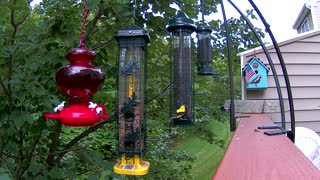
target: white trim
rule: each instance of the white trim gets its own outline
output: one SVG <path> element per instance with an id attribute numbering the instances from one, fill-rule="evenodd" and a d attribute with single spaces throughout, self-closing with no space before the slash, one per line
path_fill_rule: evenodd
<path id="1" fill-rule="evenodd" d="M 311 14 L 313 26 L 314 30 L 319 30 L 319 27 L 317 26 L 319 26 L 317 22 L 317 18 L 316 13 L 315 13 L 317 8 L 319 7 L 314 5 L 312 6 L 311 7 Z"/>

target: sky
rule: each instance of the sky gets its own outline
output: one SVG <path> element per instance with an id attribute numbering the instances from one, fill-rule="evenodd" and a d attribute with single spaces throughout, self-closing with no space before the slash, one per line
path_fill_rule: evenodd
<path id="1" fill-rule="evenodd" d="M 254 2 L 259 9 L 266 20 L 269 24 L 272 32 L 278 42 L 280 42 L 297 36 L 296 30 L 291 29 L 294 23 L 301 10 L 304 3 L 311 0 L 254 0 Z M 253 9 L 250 4 L 247 0 L 233 0 L 232 2 L 238 6 L 243 13 L 247 9 Z M 226 7 L 226 13 L 228 17 L 233 16 L 238 17 L 240 16 L 236 10 L 225 0 L 224 0 L 224 4 Z M 256 26 L 264 29 L 261 21 L 253 21 L 252 23 Z M 220 13 L 215 18 L 222 18 L 222 14 Z M 42 0 L 33 0 L 33 3 L 38 3 Z"/>
<path id="2" fill-rule="evenodd" d="M 253 0 L 256 5 L 262 14 L 264 18 L 270 26 L 272 32 L 278 42 L 284 41 L 297 36 L 297 32 L 292 27 L 300 12 L 304 4 L 305 3 L 311 1 L 318 1 L 316 0 Z M 227 18 L 234 17 L 239 18 L 240 15 L 227 0 L 223 0 L 226 11 Z M 231 0 L 245 15 L 247 9 L 253 9 L 250 3 L 246 0 Z M 218 19 L 223 20 L 222 12 L 220 6 L 218 6 L 218 12 L 213 14 L 209 16 L 205 16 L 205 19 L 207 22 Z M 255 27 L 259 27 L 263 30 L 266 30 L 261 20 L 260 19 L 251 21 L 251 22 Z M 271 42 L 270 37 L 266 35 L 265 42 Z M 173 8 L 179 9 L 179 6 L 172 5 Z M 201 18 L 201 15 L 198 16 Z M 258 18 L 257 13 L 256 16 Z"/>
<path id="3" fill-rule="evenodd" d="M 305 2 L 310 0 L 253 0 L 256 5 L 269 25 L 273 34 L 278 43 L 279 42 L 298 36 L 296 30 L 293 30 L 292 27 L 300 12 Z M 245 9 L 254 9 L 247 0 L 231 0 L 245 15 Z M 230 4 L 227 0 L 224 0 L 224 3 L 226 10 L 227 17 L 239 17 L 240 15 Z M 258 27 L 264 30 L 265 29 L 260 19 L 256 21 L 252 21 L 252 24 L 256 27 Z M 222 19 L 222 14 L 220 13 L 212 17 L 207 17 L 206 21 L 211 19 L 211 18 L 215 19 L 217 18 Z M 271 42 L 270 38 L 265 40 Z"/>

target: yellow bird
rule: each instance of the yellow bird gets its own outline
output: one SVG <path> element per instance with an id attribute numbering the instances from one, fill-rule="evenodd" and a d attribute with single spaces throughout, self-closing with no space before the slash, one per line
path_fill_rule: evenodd
<path id="1" fill-rule="evenodd" d="M 186 107 L 187 106 L 184 105 L 180 106 L 180 108 L 176 110 L 177 116 L 175 117 L 179 119 L 184 117 L 186 111 Z"/>
<path id="2" fill-rule="evenodd" d="M 186 112 L 186 108 L 185 105 L 181 105 L 183 106 L 179 106 L 181 107 L 175 111 L 178 113 L 185 113 Z"/>

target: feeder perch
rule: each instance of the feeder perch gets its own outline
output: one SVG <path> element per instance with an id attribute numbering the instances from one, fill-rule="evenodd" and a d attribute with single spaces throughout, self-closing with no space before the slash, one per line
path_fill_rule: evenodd
<path id="1" fill-rule="evenodd" d="M 69 107 L 64 108 L 64 102 L 55 109 L 61 112 L 49 114 L 51 113 L 44 114 L 45 118 L 55 119 L 65 125 L 70 126 L 90 126 L 95 124 L 102 120 L 107 120 L 107 113 L 106 109 L 103 105 L 99 104 L 94 104 L 90 102 L 95 93 L 99 90 L 103 83 L 105 78 L 105 75 L 99 67 L 93 66 L 91 62 L 95 59 L 95 53 L 89 49 L 83 47 L 79 47 L 67 53 L 66 57 L 69 60 L 70 64 L 63 67 L 58 70 L 55 76 L 57 84 L 64 94 L 68 97 Z"/>
<path id="2" fill-rule="evenodd" d="M 145 136 L 145 104 L 146 66 L 147 44 L 151 42 L 148 33 L 140 27 L 133 25 L 115 32 L 115 38 L 118 42 L 119 50 L 118 64 L 119 68 L 118 75 L 118 152 L 120 161 L 114 165 L 114 172 L 118 174 L 133 175 L 143 175 L 147 174 L 150 166 L 149 162 L 141 160 L 146 147 Z"/>

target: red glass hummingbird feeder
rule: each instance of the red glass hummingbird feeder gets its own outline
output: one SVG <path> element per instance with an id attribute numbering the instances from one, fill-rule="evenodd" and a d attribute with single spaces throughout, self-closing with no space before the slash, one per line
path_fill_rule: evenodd
<path id="1" fill-rule="evenodd" d="M 69 107 L 65 108 L 61 107 L 60 113 L 50 114 L 43 115 L 47 118 L 56 119 L 65 125 L 72 126 L 89 126 L 94 124 L 98 122 L 102 119 L 107 120 L 107 113 L 106 109 L 103 105 L 99 104 L 97 105 L 90 102 L 93 96 L 102 85 L 105 78 L 104 74 L 100 68 L 92 65 L 91 63 L 95 58 L 95 53 L 89 49 L 84 47 L 80 47 L 68 52 L 66 56 L 70 63 L 70 65 L 67 65 L 59 69 L 56 74 L 56 81 L 59 87 L 67 97 L 69 102 Z"/>
<path id="2" fill-rule="evenodd" d="M 107 113 L 106 109 L 103 105 L 90 102 L 95 93 L 99 90 L 103 83 L 105 78 L 103 71 L 98 67 L 92 65 L 92 61 L 94 60 L 96 56 L 95 52 L 85 47 L 82 43 L 84 35 L 84 23 L 88 14 L 87 1 L 85 1 L 85 6 L 84 6 L 81 30 L 80 39 L 80 43 L 79 47 L 72 50 L 67 53 L 66 58 L 69 60 L 70 64 L 63 67 L 58 70 L 55 76 L 57 83 L 59 87 L 67 97 L 69 102 L 69 107 L 64 108 L 64 102 L 54 109 L 61 112 L 51 114 L 49 113 L 43 115 L 47 118 L 56 119 L 63 124 L 69 126 L 89 126 L 93 125 L 97 123 L 101 120 L 107 120 Z"/>

